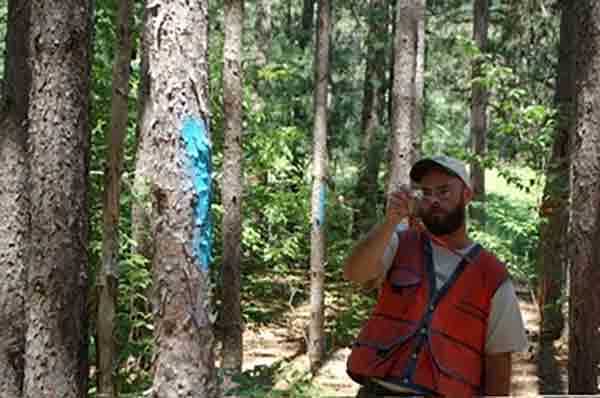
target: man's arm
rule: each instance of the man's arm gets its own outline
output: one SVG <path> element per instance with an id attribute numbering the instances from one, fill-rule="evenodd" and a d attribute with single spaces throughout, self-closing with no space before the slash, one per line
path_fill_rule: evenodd
<path id="1" fill-rule="evenodd" d="M 407 192 L 396 192 L 391 195 L 386 211 L 386 216 L 384 222 L 374 227 L 367 236 L 367 237 L 357 244 L 350 255 L 346 260 L 344 264 L 344 278 L 362 284 L 376 279 L 382 275 L 384 271 L 384 265 L 381 260 L 397 225 L 401 220 L 407 216 L 409 212 L 408 205 L 409 198 Z"/>
<path id="2" fill-rule="evenodd" d="M 382 258 L 390 240 L 395 230 L 395 225 L 385 222 L 374 227 L 364 239 L 356 245 L 351 254 L 346 260 L 344 264 L 344 278 L 348 280 L 363 284 L 378 278 L 384 273 L 384 266 Z"/>
<path id="3" fill-rule="evenodd" d="M 492 300 L 486 339 L 486 352 L 484 374 L 485 391 L 487 395 L 508 395 L 510 391 L 511 369 L 511 352 L 523 352 L 527 347 L 527 338 L 524 324 L 514 286 L 510 280 L 506 280 L 497 290 Z"/>
<path id="4" fill-rule="evenodd" d="M 511 374 L 511 352 L 506 352 L 508 353 L 487 354 L 485 358 L 485 363 L 484 378 L 485 388 L 484 392 L 486 396 L 506 396 L 510 395 Z"/>

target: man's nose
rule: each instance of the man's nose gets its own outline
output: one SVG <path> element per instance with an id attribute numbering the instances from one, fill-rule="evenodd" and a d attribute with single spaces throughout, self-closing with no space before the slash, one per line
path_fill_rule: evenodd
<path id="1" fill-rule="evenodd" d="M 429 203 L 430 207 L 434 208 L 439 208 L 441 203 L 439 198 L 435 195 L 432 195 L 428 197 L 427 200 Z"/>

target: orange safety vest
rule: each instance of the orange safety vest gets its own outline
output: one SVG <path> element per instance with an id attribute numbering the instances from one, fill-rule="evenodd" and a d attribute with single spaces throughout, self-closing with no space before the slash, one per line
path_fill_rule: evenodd
<path id="1" fill-rule="evenodd" d="M 508 277 L 506 267 L 494 256 L 477 245 L 465 256 L 471 261 L 462 260 L 444 286 L 436 287 L 431 242 L 425 234 L 411 230 L 399 233 L 399 246 L 392 266 L 380 291 L 377 304 L 354 344 L 347 362 L 347 372 L 352 379 L 364 385 L 372 377 L 415 390 L 425 395 L 441 395 L 451 397 L 468 397 L 481 394 L 483 387 L 483 370 L 487 323 L 493 297 L 496 291 Z"/>

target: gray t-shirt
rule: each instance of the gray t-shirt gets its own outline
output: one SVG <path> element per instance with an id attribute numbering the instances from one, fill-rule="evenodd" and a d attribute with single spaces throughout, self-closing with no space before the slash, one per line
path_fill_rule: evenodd
<path id="1" fill-rule="evenodd" d="M 489 314 L 485 350 L 486 354 L 494 354 L 510 352 L 520 352 L 525 351 L 528 345 L 524 324 L 514 286 L 509 278 L 497 290 L 492 300 L 490 315 Z M 436 284 L 439 288 L 448 280 L 460 262 L 460 257 L 447 249 L 432 242 L 433 259 L 436 278 Z M 387 247 L 382 260 L 386 275 L 391 266 L 398 247 L 398 234 L 394 233 Z M 468 253 L 472 246 L 458 252 L 462 254 Z M 402 223 L 396 231 L 400 231 L 406 228 Z"/>

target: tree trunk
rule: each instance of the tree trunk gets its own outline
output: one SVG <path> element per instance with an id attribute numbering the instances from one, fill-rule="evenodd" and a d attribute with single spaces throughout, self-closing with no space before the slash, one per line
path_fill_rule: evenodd
<path id="1" fill-rule="evenodd" d="M 382 123 L 380 116 L 383 106 L 386 59 L 385 55 L 386 49 L 384 45 L 387 32 L 387 0 L 370 0 L 369 7 L 369 30 L 367 40 L 368 44 L 367 63 L 365 71 L 364 94 L 361 124 L 362 136 L 362 163 L 356 190 L 356 197 L 359 201 L 356 218 L 353 224 L 353 236 L 357 237 L 362 232 L 366 231 L 376 218 L 376 206 L 372 205 L 377 193 L 377 182 L 380 163 L 382 146 L 381 139 L 378 135 Z"/>
<path id="2" fill-rule="evenodd" d="M 413 132 L 416 103 L 416 74 L 419 18 L 421 8 L 418 0 L 398 0 L 396 4 L 396 15 L 394 45 L 394 66 L 392 96 L 392 108 L 391 169 L 387 190 L 388 194 L 396 189 L 401 185 L 406 185 L 410 184 L 409 173 L 410 167 L 414 161 L 413 157 L 416 150 L 415 136 Z"/>
<path id="3" fill-rule="evenodd" d="M 272 30 L 272 0 L 258 0 L 256 4 L 257 9 L 256 14 L 256 40 L 257 46 L 256 63 L 257 67 L 262 68 L 268 63 L 269 55 L 271 52 Z"/>
<path id="4" fill-rule="evenodd" d="M 97 380 L 98 394 L 107 398 L 116 397 L 117 391 L 113 375 L 116 370 L 117 356 L 114 332 L 115 328 L 117 299 L 118 293 L 119 231 L 120 198 L 121 186 L 120 182 L 123 166 L 123 144 L 127 131 L 130 66 L 133 46 L 131 30 L 133 7 L 133 0 L 121 0 L 118 4 L 117 25 L 116 56 L 113 67 L 111 122 L 110 132 L 107 141 L 107 165 L 105 173 L 104 188 L 102 267 L 97 276 L 98 298 L 97 329 L 97 353 L 98 375 Z"/>
<path id="5" fill-rule="evenodd" d="M 331 5 L 329 0 L 319 0 L 317 41 L 315 49 L 315 81 L 316 85 L 314 93 L 313 160 L 313 182 L 311 204 L 312 221 L 311 236 L 311 293 L 310 297 L 311 311 L 311 316 L 309 328 L 308 354 L 312 373 L 316 373 L 322 362 L 325 350 L 324 317 L 324 286 L 326 251 L 325 218 L 327 179 L 327 140 L 329 63 L 331 18 Z"/>
<path id="6" fill-rule="evenodd" d="M 391 15 L 391 36 L 392 40 L 391 53 L 391 58 L 389 64 L 389 69 L 388 73 L 389 77 L 386 110 L 389 123 L 392 124 L 394 116 L 394 74 L 394 70 L 396 62 L 396 44 L 397 24 L 396 26 L 397 18 L 397 0 L 388 0 L 388 11 Z M 389 161 L 391 165 L 391 141 L 389 138 L 386 147 L 386 153 L 389 157 Z"/>
<path id="7" fill-rule="evenodd" d="M 27 320 L 24 396 L 29 398 L 56 397 L 83 397 L 87 395 L 87 312 L 86 314 L 88 224 L 87 179 L 90 124 L 90 85 L 91 63 L 92 1 L 77 0 L 31 1 L 31 20 L 30 51 L 32 71 L 32 82 L 29 112 L 31 207 L 31 252 L 30 263 L 36 265 L 28 269 L 27 305 L 28 311 Z"/>
<path id="8" fill-rule="evenodd" d="M 241 372 L 243 356 L 242 336 L 243 332 L 240 297 L 241 241 L 242 216 L 241 211 L 243 190 L 242 185 L 242 119 L 243 81 L 241 63 L 244 5 L 242 0 L 225 0 L 225 32 L 223 78 L 224 118 L 224 146 L 222 200 L 224 209 L 223 220 L 223 286 L 228 287 L 224 291 L 221 317 L 223 330 L 222 368 L 237 373 Z"/>
<path id="9" fill-rule="evenodd" d="M 152 261 L 153 268 L 155 357 L 153 367 L 153 397 L 216 397 L 218 393 L 214 363 L 214 344 L 211 282 L 209 276 L 211 241 L 211 155 L 209 130 L 208 63 L 207 55 L 208 39 L 208 1 L 159 0 L 146 4 L 146 21 L 143 36 L 147 59 L 148 86 L 145 94 L 139 151 L 144 152 L 149 190 L 149 199 L 152 203 L 151 234 L 154 250 Z"/>
<path id="10" fill-rule="evenodd" d="M 148 158 L 149 152 L 142 149 L 144 147 L 142 130 L 142 126 L 147 125 L 152 114 L 151 110 L 145 106 L 150 86 L 150 78 L 148 72 L 148 54 L 150 47 L 143 33 L 140 37 L 140 80 L 138 90 L 137 107 L 136 144 L 135 166 L 133 187 L 132 216 L 132 236 L 135 243 L 135 255 L 139 255 L 150 263 L 153 256 L 153 243 L 150 234 L 150 230 L 151 204 L 149 194 L 149 184 L 151 173 L 150 168 L 151 164 Z M 147 24 L 149 11 L 144 7 L 143 16 L 143 27 Z"/>
<path id="11" fill-rule="evenodd" d="M 289 39 L 292 40 L 293 36 L 294 28 L 295 28 L 293 22 L 293 9 L 292 11 L 294 0 L 287 0 L 286 2 L 285 0 L 286 14 L 286 28 L 285 30 Z"/>
<path id="12" fill-rule="evenodd" d="M 590 293 L 595 292 L 600 284 L 600 246 L 598 242 L 600 234 L 600 109 L 597 104 L 600 93 L 600 3 L 594 0 L 579 0 L 575 4 L 577 27 L 576 42 L 576 92 L 578 93 L 576 103 L 576 125 L 571 146 L 571 217 L 569 229 L 569 236 L 571 268 L 569 306 L 570 310 L 569 370 L 569 394 L 597 394 L 600 354 L 600 295 Z"/>
<path id="13" fill-rule="evenodd" d="M 414 164 L 421 156 L 422 146 L 422 138 L 424 127 L 424 91 L 425 63 L 426 31 L 425 27 L 426 23 L 425 17 L 426 5 L 426 0 L 419 0 L 417 3 L 417 19 L 418 23 L 417 34 L 417 42 L 415 70 L 415 106 L 412 118 L 413 125 L 412 129 L 413 137 L 413 145 L 411 157 Z"/>
<path id="14" fill-rule="evenodd" d="M 473 218 L 483 224 L 485 220 L 485 169 L 481 161 L 485 158 L 486 148 L 487 122 L 487 112 L 488 94 L 487 90 L 483 84 L 473 80 L 472 85 L 471 108 L 471 133 L 472 151 L 476 158 L 471 163 L 471 182 L 474 195 L 474 205 L 470 207 L 470 213 Z M 484 54 L 487 48 L 489 16 L 489 0 L 474 0 L 473 7 L 474 11 L 473 22 L 473 37 L 476 44 L 481 53 Z M 482 60 L 481 56 L 473 62 L 472 69 L 472 78 L 475 79 L 482 77 L 482 72 L 481 68 Z"/>
<path id="15" fill-rule="evenodd" d="M 576 94 L 575 87 L 575 45 L 576 35 L 575 28 L 577 23 L 571 1 L 562 2 L 561 29 L 556 95 L 556 103 L 559 114 L 551 155 L 546 172 L 546 182 L 540 214 L 548 219 L 540 225 L 540 245 L 538 251 L 538 301 L 541 312 L 541 338 L 554 340 L 559 338 L 564 327 L 564 318 L 562 314 L 561 304 L 568 260 L 566 236 L 569 216 L 567 205 L 569 196 L 569 140 L 574 124 L 574 114 Z"/>
<path id="16" fill-rule="evenodd" d="M 25 332 L 26 328 L 25 307 L 27 256 L 29 233 L 29 209 L 28 164 L 26 153 L 26 124 L 31 73 L 28 64 L 28 46 L 30 23 L 30 2 L 22 0 L 8 1 L 8 11 L 6 45 L 5 74 L 3 82 L 4 91 L 0 116 L 0 182 L 0 270 L 0 326 L 0 366 L 0 397 L 20 397 L 22 393 L 24 370 Z"/>
<path id="17" fill-rule="evenodd" d="M 310 43 L 313 36 L 313 30 L 314 10 L 315 0 L 303 0 L 303 6 L 300 37 L 299 38 L 300 47 L 304 49 Z"/>

